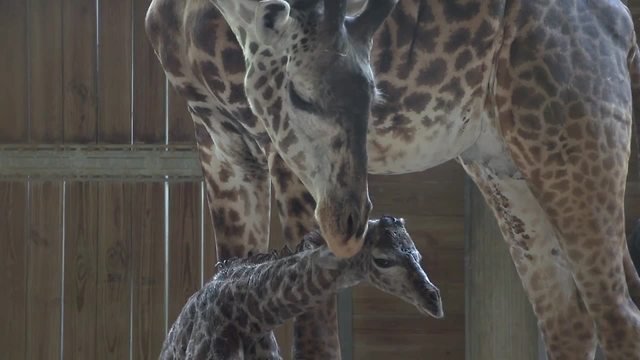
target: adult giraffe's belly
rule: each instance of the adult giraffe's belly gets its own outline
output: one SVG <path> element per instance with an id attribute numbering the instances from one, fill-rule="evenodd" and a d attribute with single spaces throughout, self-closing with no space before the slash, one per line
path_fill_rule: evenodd
<path id="1" fill-rule="evenodd" d="M 464 105 L 444 112 L 437 111 L 424 113 L 417 113 L 405 112 L 396 114 L 391 124 L 386 122 L 378 126 L 370 125 L 368 142 L 369 174 L 398 174 L 422 171 L 455 158 L 475 143 L 479 136 L 482 128 L 482 123 L 486 123 L 487 115 L 483 108 L 481 98 Z"/>

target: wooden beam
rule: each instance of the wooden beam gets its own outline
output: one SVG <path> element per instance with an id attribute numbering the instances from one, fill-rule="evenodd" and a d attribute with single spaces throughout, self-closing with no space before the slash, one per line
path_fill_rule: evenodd
<path id="1" fill-rule="evenodd" d="M 0 146 L 0 180 L 24 179 L 28 177 L 32 179 L 101 180 L 116 179 L 120 181 L 126 180 L 137 181 L 191 180 L 199 182 L 202 178 L 202 172 L 198 156 L 194 146 L 134 145 L 91 145 L 73 146 L 63 145 L 59 146 L 51 145 L 37 146 L 17 145 Z"/>
<path id="2" fill-rule="evenodd" d="M 466 237 L 465 241 L 466 265 L 466 360 L 485 360 L 504 359 L 539 360 L 538 329 L 536 320 L 495 219 L 479 191 L 469 178 L 466 187 Z"/>
<path id="3" fill-rule="evenodd" d="M 338 294 L 338 312 L 338 318 L 339 336 L 341 351 L 341 360 L 353 360 L 353 303 L 352 289 L 345 289 Z"/>

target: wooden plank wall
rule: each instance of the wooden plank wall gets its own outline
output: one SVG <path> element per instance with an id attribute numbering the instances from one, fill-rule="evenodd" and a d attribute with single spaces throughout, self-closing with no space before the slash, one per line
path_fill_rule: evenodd
<path id="1" fill-rule="evenodd" d="M 57 358 L 70 359 L 107 358 L 156 359 L 166 331 L 186 300 L 214 272 L 215 248 L 200 182 L 165 182 L 150 183 L 55 181 L 0 182 L 0 200 L 9 206 L 0 208 L 0 286 L 7 291 L 0 292 L 0 347 L 8 350 L 9 358 Z M 0 144 L 181 144 L 194 142 L 193 127 L 183 99 L 167 86 L 164 74 L 144 34 L 144 16 L 150 0 L 85 1 L 77 0 L 0 1 L 0 48 L 7 50 L 0 60 L 0 76 L 13 86 L 0 88 Z M 406 217 L 424 254 L 433 279 L 442 285 L 448 308 L 448 319 L 440 323 L 418 317 L 412 308 L 363 286 L 354 295 L 355 358 L 369 358 L 372 353 L 394 354 L 410 359 L 425 349 L 456 359 L 463 332 L 462 269 L 462 237 L 462 192 L 455 193 L 462 180 L 460 171 L 449 166 L 428 175 L 372 179 L 371 188 L 376 207 Z M 409 214 L 402 205 L 417 195 L 424 204 L 430 195 L 449 206 L 418 206 Z M 394 328 L 396 346 L 390 347 L 380 344 L 381 330 Z M 290 348 L 291 325 L 279 329 L 282 348 Z M 278 219 L 273 220 L 273 246 L 282 246 Z"/>
<path id="2" fill-rule="evenodd" d="M 457 164 L 450 162 L 422 173 L 397 176 L 371 176 L 370 181 L 370 196 L 374 205 L 373 216 L 388 214 L 405 217 L 407 228 L 423 257 L 423 265 L 430 278 L 441 290 L 446 318 L 439 320 L 422 316 L 410 304 L 365 285 L 358 286 L 354 292 L 353 321 L 354 359 L 464 359 L 464 228 L 464 173 Z"/>
<path id="3" fill-rule="evenodd" d="M 185 299 L 213 274 L 215 248 L 200 182 L 158 182 L 154 183 L 42 181 L 0 182 L 0 279 L 0 348 L 8 359 L 156 358 L 164 335 Z M 84 1 L 80 0 L 0 0 L 0 77 L 7 86 L 0 87 L 0 144 L 89 144 L 94 143 L 135 144 L 193 143 L 193 128 L 183 100 L 167 87 L 165 77 L 143 33 L 144 14 L 151 0 Z M 423 254 L 427 272 L 442 290 L 447 317 L 442 321 L 422 317 L 409 305 L 364 285 L 354 289 L 354 358 L 359 359 L 462 359 L 464 355 L 464 224 L 463 173 L 455 164 L 449 163 L 424 173 L 393 177 L 371 177 L 370 188 L 376 216 L 383 212 L 406 218 L 408 228 Z M 640 215 L 640 185 L 635 181 L 630 187 L 627 199 L 629 222 Z M 274 244 L 279 245 L 280 229 L 273 229 Z"/>
<path id="4" fill-rule="evenodd" d="M 203 275 L 211 276 L 216 257 L 210 226 L 204 223 L 206 209 L 200 181 L 176 183 L 169 182 L 29 181 L 0 182 L 0 288 L 0 347 L 9 359 L 75 359 L 106 358 L 156 359 L 167 329 L 186 296 L 201 286 Z M 183 102 L 172 99 L 172 118 L 165 115 L 166 79 L 144 33 L 144 16 L 151 0 L 84 1 L 78 0 L 0 1 L 0 47 L 4 49 L 0 62 L 0 76 L 8 86 L 0 87 L 0 144 L 144 144 L 193 143 L 193 127 Z"/>

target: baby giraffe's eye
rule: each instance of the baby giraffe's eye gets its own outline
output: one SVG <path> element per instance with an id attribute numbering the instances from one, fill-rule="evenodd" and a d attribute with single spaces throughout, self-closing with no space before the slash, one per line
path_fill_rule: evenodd
<path id="1" fill-rule="evenodd" d="M 374 258 L 374 261 L 375 265 L 381 268 L 388 268 L 392 266 L 393 266 L 393 262 L 387 259 L 381 258 Z"/>

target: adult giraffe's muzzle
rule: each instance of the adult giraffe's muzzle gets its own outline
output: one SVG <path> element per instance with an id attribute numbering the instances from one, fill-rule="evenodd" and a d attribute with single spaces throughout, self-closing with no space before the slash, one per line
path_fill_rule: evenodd
<path id="1" fill-rule="evenodd" d="M 363 196 L 357 197 L 352 194 L 346 196 L 341 199 L 334 197 L 328 197 L 320 201 L 316 209 L 316 216 L 321 230 L 329 248 L 337 257 L 344 258 L 352 257 L 359 252 L 362 247 L 364 239 L 364 235 L 367 229 L 368 219 L 372 206 L 366 191 Z"/>

